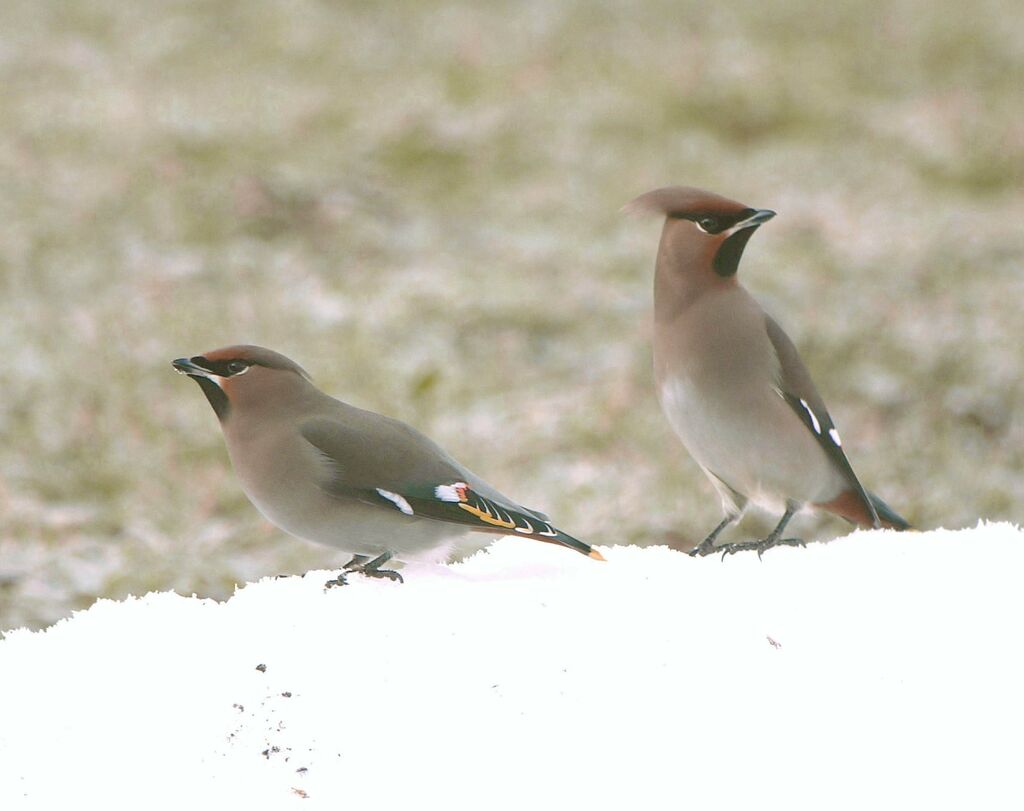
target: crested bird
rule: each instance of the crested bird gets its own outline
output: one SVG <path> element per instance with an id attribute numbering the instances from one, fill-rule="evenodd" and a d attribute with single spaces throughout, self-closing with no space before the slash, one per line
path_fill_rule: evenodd
<path id="1" fill-rule="evenodd" d="M 295 537 L 332 546 L 354 555 L 332 586 L 344 584 L 346 571 L 401 581 L 399 573 L 383 567 L 391 560 L 445 560 L 470 554 L 488 545 L 479 535 L 466 536 L 471 531 L 510 535 L 563 545 L 597 560 L 604 559 L 593 547 L 555 528 L 544 514 L 518 505 L 466 469 L 426 436 L 403 422 L 349 405 L 320 391 L 303 368 L 282 354 L 259 346 L 236 345 L 171 362 L 175 370 L 197 381 L 219 420 L 234 470 L 248 499 L 272 523 Z"/>
<path id="2" fill-rule="evenodd" d="M 775 545 L 804 545 L 800 539 L 782 537 L 786 526 L 795 513 L 805 507 L 826 510 L 862 527 L 909 529 L 909 524 L 880 498 L 862 487 L 846 456 L 841 437 L 791 339 L 737 280 L 737 268 L 749 238 L 776 212 L 752 207 L 704 190 L 679 186 L 656 189 L 633 200 L 623 210 L 658 214 L 665 218 L 655 266 L 653 354 L 657 396 L 669 424 L 719 493 L 725 517 L 690 554 L 705 555 L 718 549 L 726 554 L 751 549 L 759 553 Z M 719 534 L 742 514 L 749 502 L 783 514 L 774 530 L 762 541 L 714 546 Z"/>

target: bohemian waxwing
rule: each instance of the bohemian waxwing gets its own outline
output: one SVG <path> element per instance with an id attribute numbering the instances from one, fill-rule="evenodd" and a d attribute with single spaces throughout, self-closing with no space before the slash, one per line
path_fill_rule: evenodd
<path id="1" fill-rule="evenodd" d="M 398 573 L 380 568 L 389 560 L 444 560 L 467 555 L 488 545 L 479 535 L 463 537 L 468 531 L 505 534 L 560 544 L 602 561 L 602 556 L 589 545 L 555 528 L 543 514 L 520 506 L 471 473 L 428 438 L 403 422 L 348 405 L 321 392 L 299 365 L 279 353 L 256 346 L 240 345 L 220 349 L 198 356 L 173 360 L 173 368 L 198 382 L 220 421 L 233 467 L 248 498 L 267 519 L 293 536 L 337 547 L 355 556 L 344 570 L 401 580 Z"/>
<path id="2" fill-rule="evenodd" d="M 792 341 L 735 278 L 745 245 L 758 227 L 776 215 L 773 211 L 755 209 L 713 193 L 690 187 L 667 187 L 644 194 L 626 206 L 627 211 L 653 212 L 666 217 L 656 259 L 654 294 L 654 364 L 658 398 L 669 423 L 720 494 L 726 517 L 690 554 L 709 554 L 720 532 L 739 517 L 749 501 L 784 514 L 775 529 L 761 542 L 722 545 L 727 553 L 751 548 L 760 552 L 779 544 L 803 544 L 799 539 L 781 537 L 786 525 L 797 510 L 807 506 L 827 510 L 861 527 L 909 528 L 909 524 L 882 500 L 862 487 L 844 453 L 840 436 Z"/>

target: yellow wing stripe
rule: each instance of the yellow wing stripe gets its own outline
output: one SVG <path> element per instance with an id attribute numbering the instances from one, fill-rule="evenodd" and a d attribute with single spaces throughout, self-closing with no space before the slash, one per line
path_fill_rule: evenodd
<path id="1" fill-rule="evenodd" d="M 489 524 L 506 528 L 512 529 L 516 527 L 515 521 L 506 522 L 497 517 L 475 507 L 467 503 L 462 502 L 458 504 L 459 507 L 475 516 L 482 521 Z"/>

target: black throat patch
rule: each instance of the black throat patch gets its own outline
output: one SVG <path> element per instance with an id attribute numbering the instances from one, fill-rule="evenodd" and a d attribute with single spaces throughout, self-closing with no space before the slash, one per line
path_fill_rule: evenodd
<path id="1" fill-rule="evenodd" d="M 229 411 L 229 402 L 227 397 L 219 385 L 212 380 L 206 377 L 195 375 L 189 375 L 192 379 L 196 381 L 199 385 L 213 409 L 219 421 L 224 423 Z"/>
<path id="2" fill-rule="evenodd" d="M 738 269 L 738 264 L 748 241 L 757 229 L 756 226 L 741 229 L 727 238 L 720 247 L 713 260 L 713 268 L 718 276 L 727 277 L 734 275 Z"/>

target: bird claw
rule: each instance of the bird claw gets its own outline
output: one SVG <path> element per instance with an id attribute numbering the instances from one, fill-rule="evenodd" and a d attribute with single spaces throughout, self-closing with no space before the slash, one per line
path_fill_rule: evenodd
<path id="1" fill-rule="evenodd" d="M 386 579 L 400 583 L 404 583 L 404 579 L 397 571 L 389 570 L 369 569 L 353 568 L 339 574 L 336 578 L 327 581 L 324 585 L 325 590 L 336 587 L 348 585 L 346 574 L 351 573 L 359 574 L 368 578 Z"/>
<path id="2" fill-rule="evenodd" d="M 373 569 L 366 569 L 362 570 L 356 570 L 358 573 L 371 578 L 380 578 L 387 579 L 404 584 L 404 579 L 398 572 L 393 570 Z"/>
<path id="3" fill-rule="evenodd" d="M 324 585 L 325 590 L 336 587 L 348 585 L 348 581 L 344 572 L 340 572 L 336 578 L 326 581 Z"/>
<path id="4" fill-rule="evenodd" d="M 355 573 L 369 578 L 386 579 L 400 583 L 405 581 L 397 571 L 383 569 L 379 568 L 386 563 L 393 556 L 389 553 L 384 553 L 371 560 L 367 555 L 355 555 L 343 568 L 336 579 L 327 582 L 324 588 L 330 588 L 341 585 L 347 585 L 346 575 Z"/>
<path id="5" fill-rule="evenodd" d="M 690 557 L 704 557 L 718 550 L 717 549 L 714 544 L 713 540 L 705 539 L 704 541 L 687 552 Z"/>

